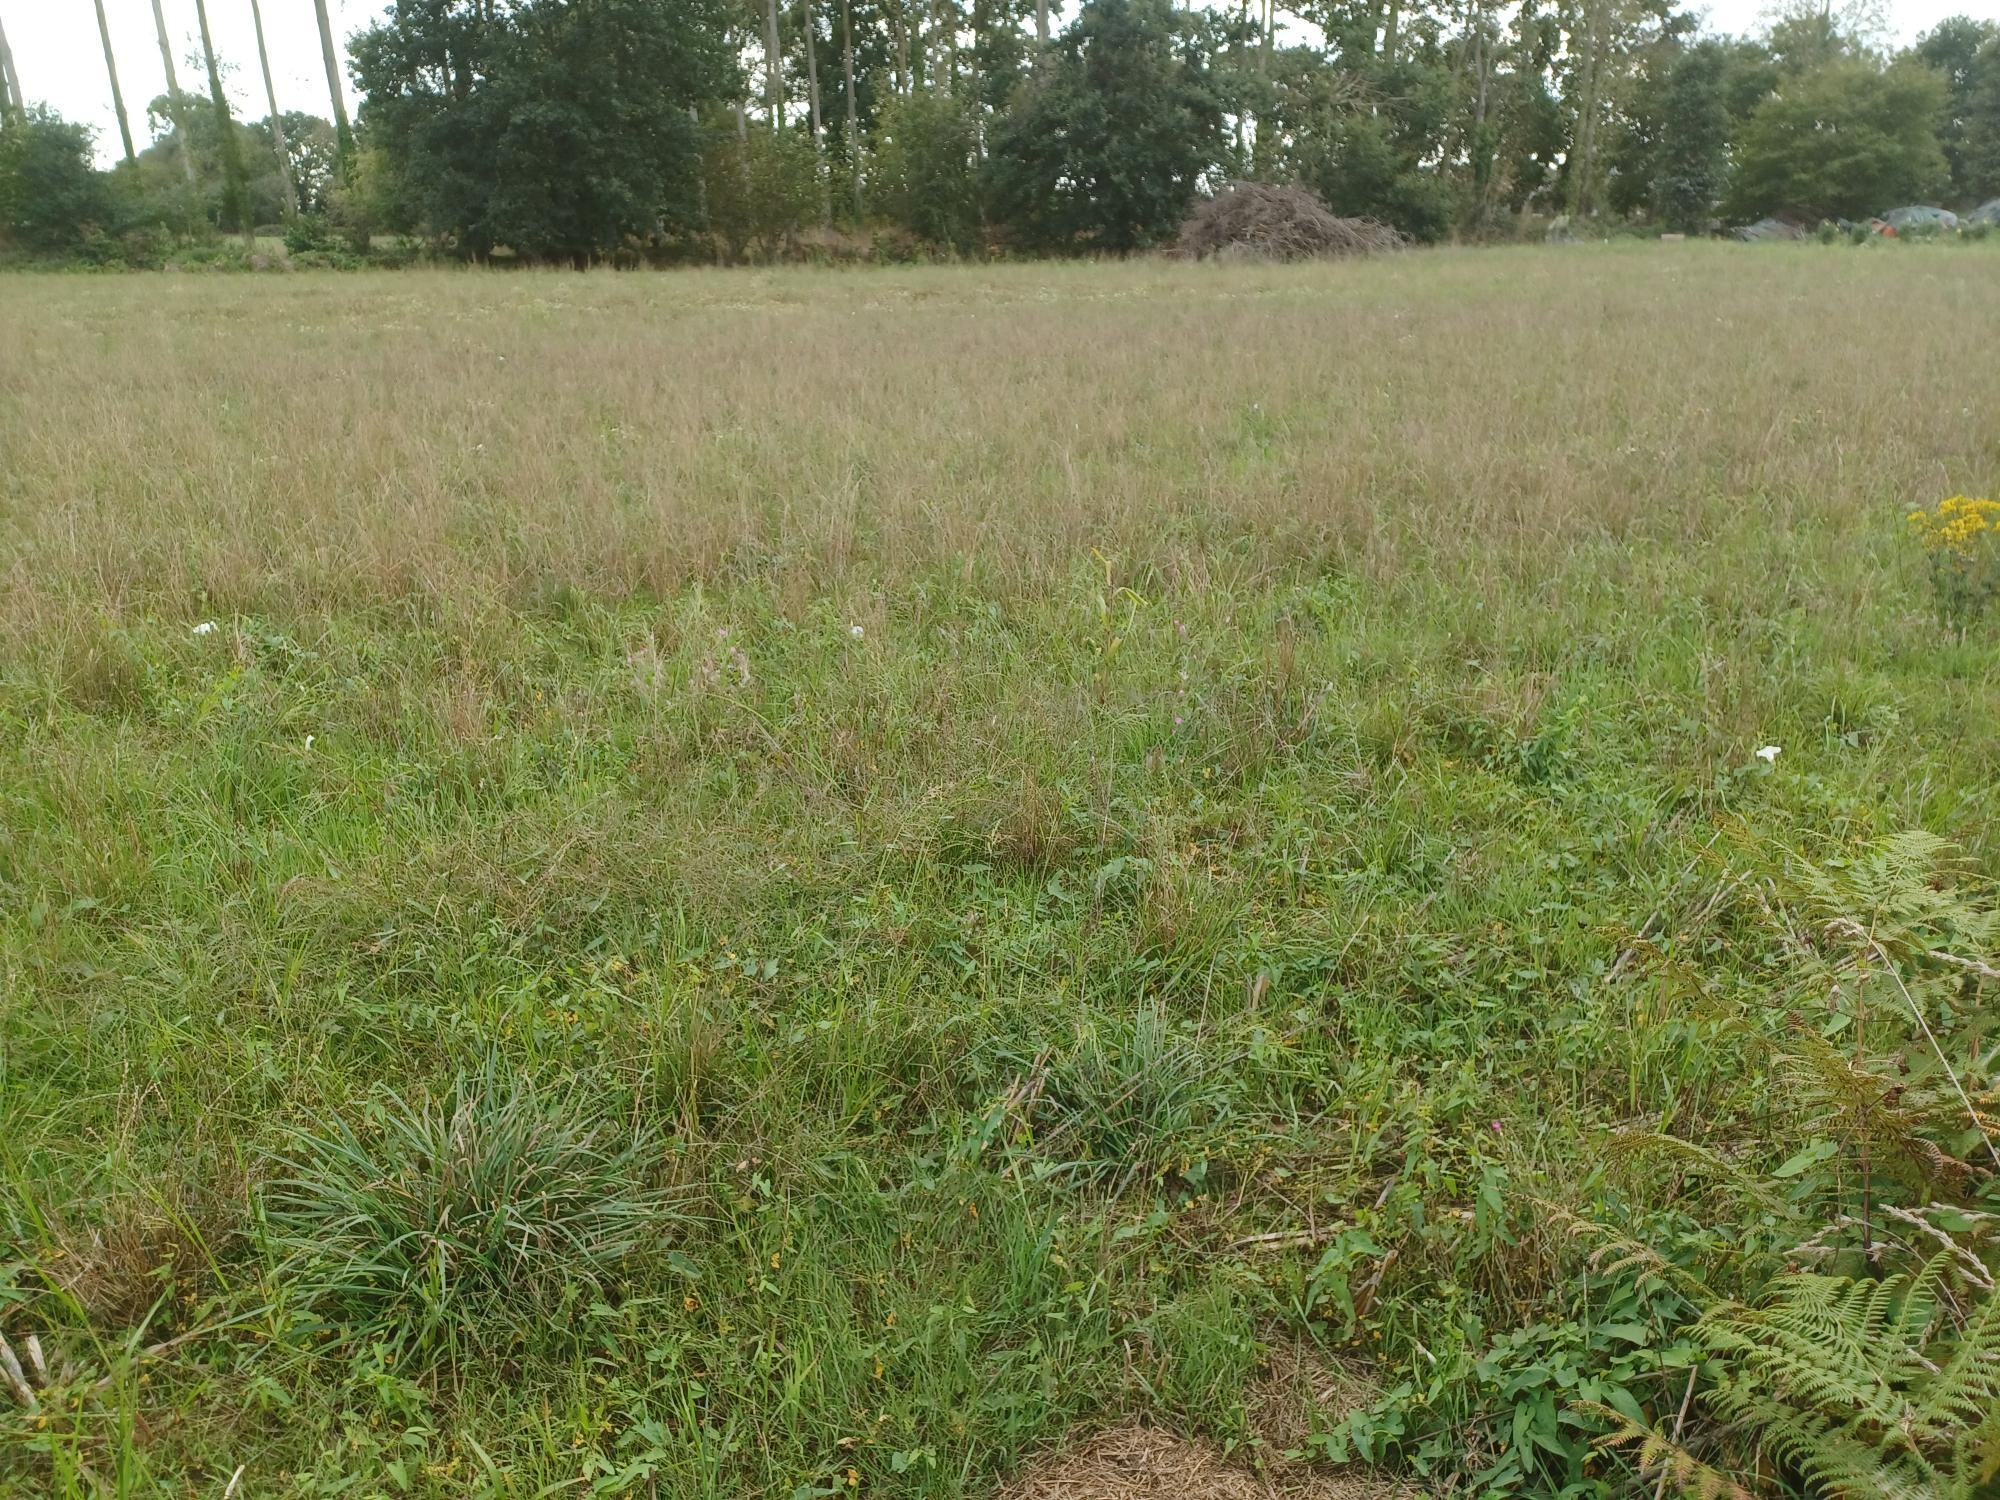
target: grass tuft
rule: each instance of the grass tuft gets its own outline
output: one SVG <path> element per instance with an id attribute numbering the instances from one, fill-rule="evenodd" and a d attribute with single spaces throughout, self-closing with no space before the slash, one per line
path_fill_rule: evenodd
<path id="1" fill-rule="evenodd" d="M 644 1249 L 667 1249 L 680 1222 L 663 1192 L 647 1181 L 660 1144 L 650 1133 L 607 1121 L 589 1107 L 580 1087 L 540 1088 L 490 1059 L 480 1070 L 459 1073 L 446 1095 L 433 1102 L 408 1102 L 386 1089 L 354 1119 L 332 1115 L 292 1131 L 279 1176 L 262 1193 L 263 1220 L 282 1292 L 303 1310 L 363 1337 L 416 1348 L 487 1351 L 561 1333 L 578 1307 L 606 1296 L 619 1269 Z"/>

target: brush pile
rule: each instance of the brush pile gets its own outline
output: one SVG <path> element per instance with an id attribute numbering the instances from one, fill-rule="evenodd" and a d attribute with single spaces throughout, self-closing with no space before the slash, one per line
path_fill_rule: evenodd
<path id="1" fill-rule="evenodd" d="M 1395 251 L 1405 244 L 1400 232 L 1373 219 L 1337 217 L 1309 188 L 1239 181 L 1229 184 L 1216 195 L 1197 204 L 1182 225 L 1176 249 L 1192 260 L 1218 256 L 1232 259 L 1288 261 Z"/>

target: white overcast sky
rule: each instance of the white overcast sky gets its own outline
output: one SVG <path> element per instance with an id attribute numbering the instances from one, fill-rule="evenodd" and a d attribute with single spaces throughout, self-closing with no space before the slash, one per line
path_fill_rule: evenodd
<path id="1" fill-rule="evenodd" d="M 26 98 L 51 104 L 64 116 L 96 127 L 99 160 L 108 165 L 120 152 L 92 0 L 0 0 L 0 15 Z M 260 0 L 279 106 L 326 116 L 330 113 L 312 0 Z M 113 39 L 121 84 L 139 150 L 147 143 L 146 104 L 165 89 L 149 0 L 103 0 Z M 232 105 L 249 120 L 266 115 L 249 0 L 207 0 L 210 22 Z M 1887 19 L 1898 43 L 1909 42 L 1945 16 L 1961 13 L 2000 21 L 2000 0 L 1886 0 Z M 183 89 L 206 91 L 199 56 L 194 0 L 162 0 Z M 1757 29 L 1767 0 L 1708 0 L 1706 8 L 1713 29 L 1742 33 Z M 338 42 L 382 12 L 382 0 L 329 0 Z"/>

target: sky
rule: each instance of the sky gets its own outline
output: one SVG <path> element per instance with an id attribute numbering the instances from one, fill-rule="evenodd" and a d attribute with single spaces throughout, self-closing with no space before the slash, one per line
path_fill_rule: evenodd
<path id="1" fill-rule="evenodd" d="M 63 116 L 96 127 L 99 163 L 109 165 L 120 151 L 92 0 L 0 0 L 0 15 L 27 100 L 52 104 Z M 329 109 L 313 0 L 260 0 L 279 107 L 327 116 Z M 165 89 L 150 0 L 103 0 L 137 149 L 150 140 L 145 106 Z M 210 23 L 231 104 L 247 120 L 266 115 L 249 0 L 207 0 Z M 1908 43 L 1947 15 L 1964 14 L 2000 21 L 2000 0 L 1887 0 L 1883 7 L 1896 44 Z M 194 0 L 162 0 L 182 88 L 205 93 Z M 1739 34 L 1758 30 L 1767 0 L 1709 0 L 1706 9 L 1711 29 Z M 340 43 L 383 11 L 382 0 L 328 0 L 336 37 Z M 351 111 L 357 104 L 343 71 Z"/>

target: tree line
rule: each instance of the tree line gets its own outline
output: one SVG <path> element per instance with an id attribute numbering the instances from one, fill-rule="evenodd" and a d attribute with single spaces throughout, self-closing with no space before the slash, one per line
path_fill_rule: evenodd
<path id="1" fill-rule="evenodd" d="M 1882 47 L 1866 13 L 1800 0 L 1751 38 L 1712 34 L 1672 0 L 1303 0 L 1235 0 L 1201 11 L 1162 0 L 1088 0 L 1061 26 L 1046 0 L 400 0 L 350 40 L 344 64 L 364 102 L 350 126 L 324 0 L 317 0 L 332 117 L 280 108 L 263 53 L 260 0 L 196 0 L 207 89 L 180 89 L 158 0 L 153 5 L 169 90 L 146 107 L 148 145 L 137 150 L 98 5 L 124 159 L 98 173 L 89 130 L 27 105 L 0 33 L 0 234 L 26 252 L 105 254 L 281 225 L 295 249 L 394 237 L 441 254 L 581 263 L 624 258 L 750 259 L 860 246 L 874 253 L 1130 253 L 1171 239 L 1196 196 L 1234 178 L 1304 184 L 1339 214 L 1379 218 L 1416 240 L 1504 238 L 1563 214 L 1574 224 L 1630 223 L 1690 233 L 1773 214 L 1802 222 L 1861 218 L 1907 202 L 1972 206 L 2000 195 L 2000 23 L 1953 17 L 1898 53 Z M 233 119 L 208 31 L 208 4 L 251 4 L 268 112 L 260 122 Z"/>

